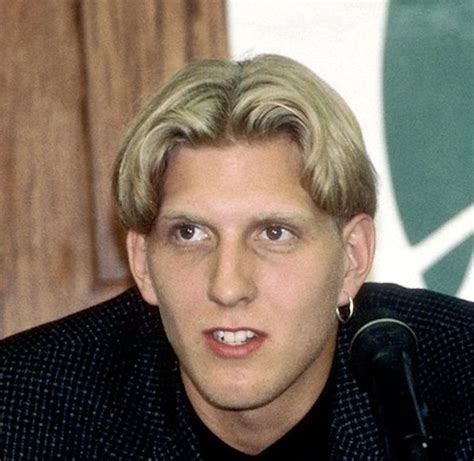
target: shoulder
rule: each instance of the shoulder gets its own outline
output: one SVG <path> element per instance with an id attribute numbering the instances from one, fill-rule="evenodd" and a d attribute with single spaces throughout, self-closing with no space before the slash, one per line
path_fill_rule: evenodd
<path id="1" fill-rule="evenodd" d="M 74 383 L 79 382 L 75 374 L 87 369 L 89 380 L 101 374 L 110 375 L 111 371 L 123 373 L 127 368 L 127 363 L 132 363 L 136 355 L 152 341 L 155 351 L 168 348 L 157 309 L 145 303 L 136 288 L 132 288 L 114 298 L 58 320 L 15 335 L 0 341 L 0 391 L 5 390 L 10 382 L 13 387 L 20 379 L 50 384 L 58 380 L 65 384 L 67 377 Z"/>
<path id="2" fill-rule="evenodd" d="M 369 283 L 364 286 L 356 299 L 360 311 L 369 309 L 381 310 L 385 314 L 403 321 L 415 332 L 417 339 L 416 379 L 422 399 L 428 408 L 430 429 L 434 437 L 434 443 L 440 447 L 451 447 L 449 453 L 460 453 L 459 457 L 454 457 L 449 459 L 464 459 L 465 454 L 474 451 L 474 435 L 473 431 L 474 415 L 474 347 L 474 303 L 429 290 L 404 288 L 398 285 Z"/>
<path id="3" fill-rule="evenodd" d="M 416 333 L 419 359 L 423 368 L 420 373 L 432 374 L 441 373 L 444 377 L 450 369 L 454 375 L 464 377 L 463 381 L 467 386 L 467 380 L 472 377 L 474 362 L 472 345 L 474 341 L 474 303 L 447 295 L 423 289 L 410 289 L 392 284 L 380 284 L 371 283 L 364 285 L 356 300 L 361 317 L 371 311 L 384 316 L 395 318 L 405 323 Z M 439 382 L 439 376 L 434 380 Z"/>
<path id="4" fill-rule="evenodd" d="M 147 420 L 144 409 L 151 405 L 163 420 L 162 404 L 173 392 L 171 376 L 174 372 L 174 357 L 164 334 L 157 309 L 145 303 L 136 289 L 131 289 L 117 297 L 73 315 L 13 336 L 0 342 L 0 410 L 5 422 L 0 428 L 0 457 L 6 457 L 20 450 L 33 459 L 40 449 L 49 454 L 44 458 L 81 459 L 97 459 L 99 453 L 117 450 L 133 453 L 141 444 L 140 435 L 147 433 L 142 426 Z"/>
<path id="5" fill-rule="evenodd" d="M 159 324 L 159 316 L 153 312 L 153 308 L 145 303 L 136 288 L 131 288 L 116 297 L 63 318 L 17 334 L 0 341 L 0 353 L 5 357 L 21 354 L 40 354 L 49 349 L 61 348 L 65 350 L 83 348 L 101 348 L 113 345 L 127 337 L 133 336 L 139 339 L 153 333 Z"/>
<path id="6" fill-rule="evenodd" d="M 392 315 L 400 317 L 406 322 L 416 324 L 420 327 L 428 327 L 437 329 L 465 329 L 473 333 L 472 324 L 474 317 L 474 303 L 444 294 L 424 289 L 416 289 L 406 288 L 395 284 L 381 283 L 366 283 L 362 288 L 357 296 L 356 300 L 361 309 L 379 309 L 390 312 Z"/>
<path id="7" fill-rule="evenodd" d="M 61 373 L 63 377 L 83 368 L 89 369 L 92 375 L 115 367 L 120 367 L 118 363 L 129 359 L 152 340 L 157 350 L 162 346 L 166 348 L 167 342 L 162 331 L 161 321 L 157 309 L 145 303 L 136 288 L 132 288 L 114 298 L 71 315 L 15 335 L 0 341 L 0 385 L 4 388 L 10 380 L 13 384 L 21 377 L 43 381 L 51 381 L 51 376 L 56 376 Z"/>

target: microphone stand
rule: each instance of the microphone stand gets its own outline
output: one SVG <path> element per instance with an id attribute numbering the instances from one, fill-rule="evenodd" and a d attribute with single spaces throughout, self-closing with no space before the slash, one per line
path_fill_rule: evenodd
<path id="1" fill-rule="evenodd" d="M 412 359 L 415 355 L 416 347 L 416 337 L 413 331 L 405 324 L 395 319 L 383 318 L 370 322 L 362 327 L 355 335 L 351 344 L 351 351 L 354 361 L 359 362 L 355 368 L 357 378 L 360 384 L 367 389 L 374 405 L 382 426 L 385 430 L 385 447 L 389 461 L 428 461 L 428 443 L 429 439 L 424 422 L 426 410 L 421 408 L 416 394 L 412 369 Z M 370 333 L 363 336 L 366 331 Z"/>

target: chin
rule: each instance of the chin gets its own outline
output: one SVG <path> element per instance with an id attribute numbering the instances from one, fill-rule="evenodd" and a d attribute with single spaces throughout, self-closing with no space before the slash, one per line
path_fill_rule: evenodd
<path id="1" fill-rule="evenodd" d="M 267 396 L 235 395 L 236 396 L 210 394 L 212 395 L 204 396 L 213 407 L 228 411 L 246 411 L 259 409 L 265 406 L 275 399 L 273 398 L 275 397 Z"/>
<path id="2" fill-rule="evenodd" d="M 197 386 L 202 397 L 210 403 L 213 407 L 230 411 L 240 411 L 257 409 L 265 406 L 273 401 L 283 393 L 284 389 L 278 389 L 278 386 L 263 382 L 225 382 L 221 380 L 217 380 L 212 383 L 203 383 Z"/>

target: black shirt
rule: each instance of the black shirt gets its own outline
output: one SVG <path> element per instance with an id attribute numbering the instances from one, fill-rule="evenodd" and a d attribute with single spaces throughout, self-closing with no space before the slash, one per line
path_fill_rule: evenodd
<path id="1" fill-rule="evenodd" d="M 199 442 L 201 455 L 205 461 L 221 460 L 228 461 L 309 461 L 324 461 L 329 459 L 328 450 L 329 431 L 331 415 L 331 404 L 333 392 L 332 378 L 330 377 L 319 398 L 303 419 L 279 440 L 257 455 L 248 455 L 229 446 L 210 431 L 199 418 L 191 407 L 192 423 Z"/>

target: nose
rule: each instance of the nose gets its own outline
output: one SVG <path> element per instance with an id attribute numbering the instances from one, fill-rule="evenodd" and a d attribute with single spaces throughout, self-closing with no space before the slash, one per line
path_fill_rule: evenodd
<path id="1" fill-rule="evenodd" d="M 209 299 L 220 306 L 231 307 L 249 304 L 255 297 L 257 292 L 257 288 L 254 277 L 254 262 L 250 251 L 245 246 L 237 243 L 225 242 L 220 243 L 214 254 L 209 282 L 208 293 Z"/>

